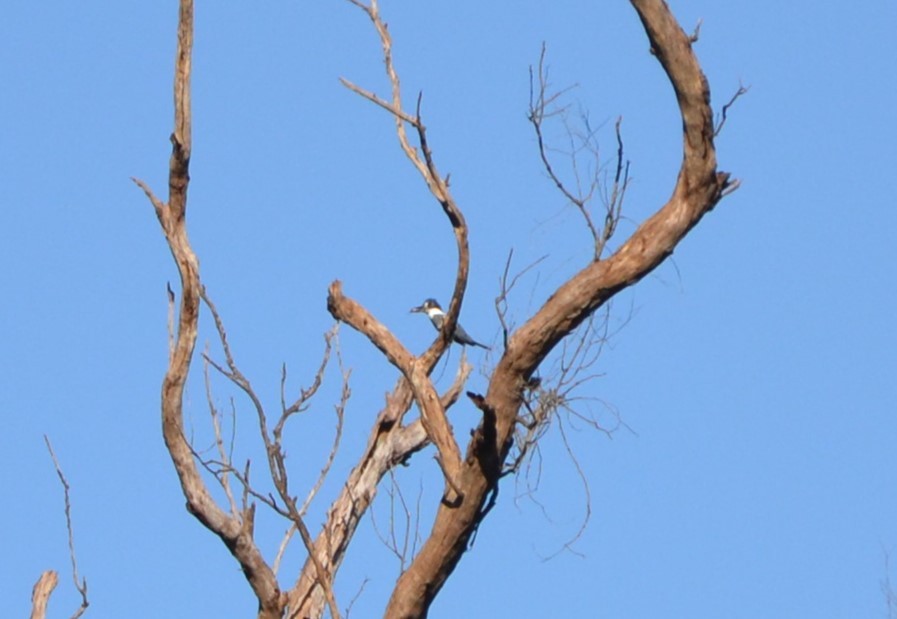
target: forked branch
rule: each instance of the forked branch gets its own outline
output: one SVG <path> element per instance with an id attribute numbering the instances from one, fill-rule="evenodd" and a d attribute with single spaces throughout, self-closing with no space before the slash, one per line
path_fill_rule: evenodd
<path id="1" fill-rule="evenodd" d="M 177 315 L 177 330 L 162 388 L 162 422 L 163 436 L 187 502 L 187 508 L 203 525 L 219 536 L 239 563 L 258 600 L 260 619 L 280 619 L 283 602 L 277 580 L 253 540 L 250 513 L 240 518 L 232 517 L 219 508 L 205 484 L 195 462 L 192 449 L 185 436 L 183 414 L 183 394 L 196 343 L 201 292 L 198 261 L 189 241 L 186 228 L 187 191 L 189 183 L 189 165 L 191 153 L 191 101 L 190 90 L 193 36 L 193 0 L 180 0 L 174 91 L 175 115 L 174 129 L 171 136 L 172 150 L 169 166 L 169 200 L 163 203 L 146 184 L 139 180 L 133 180 L 146 194 L 153 206 L 181 278 L 181 297 Z"/>
<path id="2" fill-rule="evenodd" d="M 457 484 L 461 462 L 460 452 L 444 409 L 429 375 L 429 371 L 423 358 L 419 359 L 413 356 L 386 327 L 357 302 L 343 295 L 341 283 L 337 281 L 330 285 L 328 297 L 328 308 L 333 317 L 348 324 L 366 336 L 402 374 L 410 385 L 421 412 L 421 418 L 428 436 L 439 452 L 438 462 L 443 471 L 447 484 L 455 494 L 454 501 L 463 496 Z"/>
<path id="3" fill-rule="evenodd" d="M 334 317 L 347 322 L 367 336 L 408 381 L 421 412 L 423 423 L 429 437 L 437 447 L 439 454 L 438 460 L 447 484 L 454 494 L 450 502 L 456 502 L 464 496 L 458 485 L 458 472 L 460 468 L 460 452 L 429 376 L 433 366 L 450 344 L 455 328 L 466 288 L 469 270 L 469 248 L 466 222 L 450 191 L 448 177 L 443 177 L 437 169 L 428 140 L 426 127 L 421 118 L 422 95 L 418 96 L 414 115 L 406 112 L 403 106 L 399 75 L 393 61 L 391 36 L 380 14 L 377 0 L 370 0 L 369 4 L 354 0 L 348 0 L 354 5 L 362 9 L 371 21 L 380 39 L 384 63 L 391 90 L 391 101 L 387 101 L 345 79 L 340 80 L 348 88 L 391 113 L 394 117 L 399 144 L 406 156 L 422 177 L 431 193 L 441 206 L 453 229 L 458 254 L 455 284 L 447 315 L 439 336 L 430 348 L 418 359 L 411 356 L 391 334 L 378 322 L 365 316 L 366 312 L 361 306 L 343 296 L 338 281 L 331 285 L 328 306 Z M 413 146 L 409 140 L 406 124 L 417 134 L 418 147 Z"/>
<path id="4" fill-rule="evenodd" d="M 739 87 L 727 103 L 722 106 L 721 110 L 720 119 L 715 128 L 714 133 L 714 137 L 719 136 L 727 120 L 729 110 L 741 96 L 745 95 L 750 90 L 750 86 L 745 86 L 739 83 Z"/>
<path id="5" fill-rule="evenodd" d="M 197 467 L 197 455 L 185 438 L 182 406 L 185 382 L 195 345 L 202 293 L 198 264 L 186 233 L 186 205 L 190 151 L 190 66 L 193 8 L 191 0 L 181 0 L 175 80 L 175 127 L 172 138 L 168 202 L 162 202 L 143 182 L 135 180 L 151 201 L 180 275 L 181 287 L 169 364 L 162 388 L 162 431 L 191 513 L 224 542 L 241 567 L 258 600 L 260 618 L 319 616 L 326 604 L 338 616 L 330 585 L 349 543 L 383 476 L 432 440 L 436 445 L 445 477 L 457 500 L 440 504 L 431 534 L 397 583 L 385 615 L 392 617 L 422 617 L 448 578 L 494 500 L 519 413 L 540 363 L 553 349 L 618 292 L 635 283 L 659 265 L 694 226 L 736 183 L 716 169 L 713 121 L 708 87 L 691 47 L 693 40 L 681 30 L 663 0 L 632 0 L 654 51 L 674 88 L 683 122 L 683 162 L 670 200 L 640 226 L 629 239 L 604 260 L 598 242 L 615 232 L 615 210 L 603 226 L 589 214 L 589 226 L 596 241 L 596 258 L 557 290 L 536 314 L 515 331 L 505 322 L 506 345 L 503 357 L 492 374 L 486 396 L 468 393 L 484 416 L 462 457 L 445 413 L 456 400 L 471 369 L 462 362 L 455 385 L 440 398 L 428 376 L 450 343 L 466 289 L 469 261 L 466 223 L 450 192 L 448 177 L 438 173 L 421 116 L 421 96 L 412 114 L 403 107 L 398 74 L 392 61 L 392 41 L 375 1 L 349 0 L 368 14 L 380 38 L 392 96 L 387 100 L 345 81 L 347 86 L 393 115 L 400 145 L 446 214 L 456 240 L 458 259 L 454 290 L 442 333 L 424 355 L 416 359 L 361 306 L 342 295 L 338 282 L 330 289 L 330 312 L 366 335 L 403 374 L 374 423 L 365 451 L 330 510 L 321 533 L 314 540 L 302 523 L 302 514 L 287 486 L 279 435 L 266 438 L 266 446 L 275 448 L 268 458 L 279 498 L 274 506 L 291 516 L 310 555 L 292 590 L 282 595 L 272 570 L 263 559 L 252 536 L 254 506 L 248 505 L 249 470 L 231 471 L 244 485 L 243 507 L 228 515 L 215 503 Z M 612 188 L 606 197 L 612 204 L 625 189 L 627 178 L 618 126 L 617 193 Z M 252 388 L 229 360 L 217 367 L 251 393 Z M 403 418 L 414 400 L 420 405 L 421 418 L 406 424 Z M 281 421 L 300 410 L 283 401 Z M 578 198 L 590 194 L 586 193 L 568 192 Z M 258 422 L 268 430 L 262 414 Z M 412 146 L 408 129 L 417 140 Z"/>
<path id="6" fill-rule="evenodd" d="M 539 156 L 545 172 L 562 196 L 580 212 L 592 237 L 594 249 L 594 259 L 599 260 L 615 231 L 621 215 L 624 198 L 629 182 L 629 162 L 625 160 L 621 130 L 622 118 L 617 118 L 615 129 L 617 147 L 615 173 L 609 190 L 602 178 L 602 164 L 595 132 L 589 124 L 588 117 L 583 115 L 582 121 L 586 131 L 576 131 L 567 121 L 567 106 L 560 106 L 559 101 L 572 87 L 553 92 L 549 82 L 548 68 L 545 63 L 546 47 L 543 43 L 537 68 L 530 67 L 530 97 L 528 118 L 535 132 Z M 569 142 L 569 166 L 573 181 L 572 186 L 563 180 L 553 164 L 548 143 L 544 133 L 546 121 L 556 117 L 563 119 Z M 604 189 L 602 197 L 605 209 L 603 225 L 600 230 L 593 216 L 592 203 L 598 189 Z M 591 160 L 586 166 L 588 173 L 581 170 L 580 156 L 584 151 Z"/>
<path id="7" fill-rule="evenodd" d="M 469 255 L 468 232 L 465 220 L 450 191 L 448 176 L 444 177 L 438 172 L 428 140 L 426 127 L 421 118 L 422 93 L 418 96 L 414 115 L 409 113 L 403 108 L 400 78 L 393 62 L 392 49 L 392 39 L 387 26 L 380 14 L 377 0 L 371 0 L 369 5 L 357 0 L 348 1 L 360 8 L 370 19 L 380 39 L 384 63 L 391 90 L 391 101 L 387 101 L 343 78 L 341 82 L 348 88 L 391 113 L 395 120 L 397 137 L 401 148 L 409 160 L 418 171 L 433 196 L 440 204 L 452 227 L 456 241 L 458 256 L 454 289 L 440 337 L 436 340 L 423 357 L 424 365 L 429 366 L 442 355 L 449 344 L 457 322 L 466 288 L 469 271 Z M 419 149 L 411 144 L 406 128 L 408 124 L 417 134 Z"/>
<path id="8" fill-rule="evenodd" d="M 229 472 L 244 486 L 244 492 L 252 495 L 292 523 L 291 530 L 298 532 L 316 572 L 316 578 L 323 590 L 333 619 L 338 619 L 339 613 L 333 589 L 334 576 L 314 551 L 313 540 L 304 520 L 304 514 L 308 504 L 299 507 L 289 485 L 289 478 L 283 446 L 283 434 L 287 421 L 295 414 L 306 409 L 309 401 L 317 392 L 321 385 L 330 356 L 336 329 L 325 335 L 325 349 L 321 363 L 310 387 L 300 390 L 300 396 L 288 407 L 282 393 L 281 400 L 282 412 L 273 429 L 269 430 L 267 415 L 262 401 L 237 365 L 230 347 L 223 321 L 215 305 L 202 286 L 200 293 L 203 301 L 211 312 L 225 357 L 226 367 L 222 366 L 206 355 L 204 360 L 243 391 L 255 409 L 260 435 L 264 444 L 270 477 L 281 503 L 272 496 L 263 494 L 251 486 L 248 474 L 241 475 L 231 464 L 229 459 L 221 464 L 221 473 L 215 476 L 220 480 Z M 348 385 L 344 382 L 342 399 L 338 408 L 337 440 L 319 480 L 321 484 L 334 456 L 342 426 L 342 411 L 349 396 Z M 251 522 L 252 513 L 245 510 L 244 522 Z M 285 369 L 282 374 L 282 390 L 285 379 Z M 312 489 L 309 500 L 317 490 Z"/>
<path id="9" fill-rule="evenodd" d="M 400 377 L 393 391 L 386 398 L 386 404 L 376 417 L 364 452 L 340 493 L 327 512 L 327 519 L 315 542 L 315 550 L 333 573 L 337 570 L 364 514 L 372 504 L 382 478 L 397 465 L 406 464 L 413 455 L 428 445 L 430 441 L 420 418 L 406 425 L 402 425 L 403 418 L 414 400 L 411 387 L 406 378 Z M 295 584 L 289 592 L 288 617 L 319 617 L 325 601 L 321 588 L 316 586 L 314 565 L 308 560 Z M 457 401 L 472 370 L 472 365 L 462 361 L 452 385 L 440 398 L 442 407 L 447 411 Z"/>
<path id="10" fill-rule="evenodd" d="M 77 619 L 81 617 L 90 605 L 87 595 L 87 583 L 86 578 L 79 578 L 76 554 L 74 544 L 74 537 L 71 513 L 70 486 L 64 474 L 48 437 L 44 434 L 44 439 L 58 477 L 63 487 L 64 501 L 64 513 L 68 538 L 68 544 L 74 585 L 81 597 L 81 603 L 78 609 L 72 614 L 71 619 Z M 34 585 L 32 593 L 32 606 L 31 619 L 45 619 L 50 596 L 58 583 L 58 574 L 53 570 L 49 570 L 42 573 L 39 579 Z"/>
<path id="11" fill-rule="evenodd" d="M 670 200 L 636 230 L 629 239 L 604 260 L 593 261 L 558 288 L 537 313 L 509 337 L 506 351 L 492 374 L 487 395 L 476 400 L 485 417 L 470 442 L 461 476 L 465 500 L 455 511 L 440 506 L 431 534 L 408 570 L 400 577 L 385 614 L 389 617 L 424 617 L 436 594 L 455 567 L 488 507 L 487 498 L 494 496 L 503 463 L 513 443 L 511 439 L 525 393 L 538 366 L 557 345 L 618 292 L 634 284 L 658 266 L 706 213 L 710 211 L 733 184 L 728 174 L 717 171 L 709 87 L 691 47 L 691 40 L 678 24 L 663 0 L 630 0 L 641 19 L 652 48 L 672 84 L 682 117 L 683 135 L 683 161 Z"/>

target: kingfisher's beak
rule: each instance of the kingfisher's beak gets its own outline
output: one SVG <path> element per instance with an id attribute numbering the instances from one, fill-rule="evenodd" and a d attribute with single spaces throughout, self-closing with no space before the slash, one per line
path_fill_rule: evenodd
<path id="1" fill-rule="evenodd" d="M 423 305 L 415 307 L 414 307 L 410 309 L 409 313 L 420 313 L 425 311 L 425 309 Z"/>

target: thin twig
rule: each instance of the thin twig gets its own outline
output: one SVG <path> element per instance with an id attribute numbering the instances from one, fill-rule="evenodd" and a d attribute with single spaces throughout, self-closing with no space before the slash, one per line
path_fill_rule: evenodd
<path id="1" fill-rule="evenodd" d="M 588 479 L 580 464 L 575 452 L 571 446 L 562 421 L 559 421 L 558 428 L 561 435 L 563 444 L 568 456 L 573 464 L 583 488 L 585 495 L 584 506 L 585 504 L 585 513 L 578 529 L 573 536 L 564 542 L 562 548 L 542 560 L 548 560 L 566 550 L 578 556 L 584 556 L 573 548 L 573 544 L 582 537 L 587 527 L 591 517 L 591 494 Z"/>
<path id="2" fill-rule="evenodd" d="M 359 589 L 350 601 L 345 611 L 345 619 L 349 619 L 352 608 L 356 602 L 362 594 L 366 585 L 370 580 L 366 577 L 362 582 Z"/>
<path id="3" fill-rule="evenodd" d="M 693 32 L 689 38 L 689 40 L 692 44 L 697 42 L 699 40 L 700 32 L 701 27 L 704 19 L 699 19 L 693 31 Z"/>
<path id="4" fill-rule="evenodd" d="M 351 395 L 350 383 L 351 371 L 344 368 L 338 341 L 336 347 L 336 356 L 342 379 L 342 386 L 340 400 L 334 407 L 337 420 L 334 440 L 326 462 L 320 473 L 316 482 L 308 494 L 299 512 L 303 517 L 322 486 L 331 468 L 340 444 L 343 429 L 345 408 Z M 332 333 L 335 339 L 338 326 L 334 326 Z"/>
<path id="5" fill-rule="evenodd" d="M 231 472 L 244 486 L 244 490 L 256 497 L 293 523 L 298 531 L 311 560 L 315 566 L 317 579 L 323 590 L 333 619 L 339 619 L 339 612 L 332 585 L 333 575 L 327 570 L 314 550 L 314 544 L 309 531 L 290 491 L 284 453 L 281 446 L 282 432 L 286 419 L 301 408 L 302 395 L 297 402 L 295 410 L 290 407 L 285 410 L 273 432 L 273 437 L 269 434 L 267 419 L 263 404 L 248 380 L 238 368 L 227 340 L 227 334 L 221 317 L 205 289 L 200 287 L 200 296 L 212 314 L 225 356 L 227 369 L 216 362 L 207 355 L 203 355 L 208 363 L 243 391 L 253 404 L 258 420 L 260 434 L 264 444 L 272 482 L 284 506 L 279 507 L 273 496 L 265 497 L 251 487 L 247 478 L 243 478 L 227 463 L 218 463 L 224 471 Z M 330 341 L 327 337 L 324 359 L 311 387 L 305 392 L 308 398 L 316 392 L 321 383 L 323 372 L 329 358 Z"/>
<path id="6" fill-rule="evenodd" d="M 500 291 L 494 302 L 495 309 L 502 328 L 503 340 L 503 347 L 507 350 L 508 340 L 512 326 L 508 321 L 507 316 L 509 308 L 508 296 L 517 284 L 519 279 L 529 271 L 546 259 L 547 255 L 541 257 L 528 265 L 518 272 L 509 280 L 510 269 L 513 256 L 513 247 L 509 252 L 503 272 L 500 281 Z"/>
<path id="7" fill-rule="evenodd" d="M 73 581 L 75 586 L 81 597 L 81 604 L 77 611 L 73 614 L 71 619 L 78 619 L 86 610 L 89 605 L 87 594 L 87 583 L 86 578 L 79 578 L 74 542 L 74 536 L 71 515 L 70 492 L 70 486 L 63 472 L 47 435 L 45 433 L 44 438 L 56 471 L 64 490 L 64 510 L 67 530 Z"/>
<path id="8" fill-rule="evenodd" d="M 338 78 L 343 85 L 357 94 L 386 110 L 401 120 L 416 127 L 418 119 L 409 115 L 400 108 L 396 108 L 393 104 L 381 98 L 376 94 L 357 85 L 345 78 Z"/>
<path id="9" fill-rule="evenodd" d="M 208 348 L 203 355 L 203 376 L 206 392 L 206 397 L 214 433 L 215 444 L 221 461 L 230 466 L 233 442 L 229 451 L 225 451 L 220 420 L 220 415 L 214 402 L 209 371 Z M 240 513 L 231 490 L 227 470 L 215 476 L 223 490 L 230 506 L 232 516 L 238 517 Z"/>
<path id="10" fill-rule="evenodd" d="M 625 195 L 629 185 L 629 176 L 630 162 L 624 159 L 624 150 L 621 131 L 622 117 L 618 117 L 615 126 L 615 132 L 617 147 L 616 165 L 614 179 L 609 196 L 605 196 L 604 202 L 606 210 L 605 223 L 599 250 L 599 257 L 603 252 L 608 242 L 614 234 L 621 218 Z"/>
<path id="11" fill-rule="evenodd" d="M 559 100 L 570 88 L 549 94 L 548 69 L 545 65 L 546 47 L 543 42 L 537 68 L 530 67 L 530 97 L 528 118 L 535 131 L 539 156 L 546 174 L 564 198 L 580 212 L 592 238 L 594 260 L 600 260 L 607 244 L 614 233 L 622 211 L 623 198 L 628 185 L 629 161 L 624 162 L 621 129 L 621 119 L 617 120 L 615 127 L 617 146 L 616 167 L 613 184 L 609 193 L 605 190 L 604 197 L 605 214 L 603 228 L 599 231 L 592 214 L 591 203 L 595 193 L 604 184 L 601 180 L 602 168 L 595 130 L 591 128 L 587 114 L 583 113 L 581 119 L 585 131 L 575 130 L 567 120 L 567 106 L 555 106 Z M 544 135 L 544 121 L 555 116 L 561 116 L 569 142 L 568 153 L 570 170 L 573 178 L 572 188 L 561 178 L 549 156 L 550 149 Z M 593 159 L 590 165 L 582 166 L 579 160 L 584 152 Z M 590 177 L 585 182 L 581 169 L 588 169 Z"/>
<path id="12" fill-rule="evenodd" d="M 538 65 L 538 89 L 534 88 L 534 71 L 530 66 L 530 107 L 528 117 L 536 133 L 539 155 L 546 173 L 564 197 L 580 211 L 593 238 L 596 248 L 596 254 L 600 238 L 588 208 L 588 196 L 574 195 L 557 175 L 548 156 L 548 151 L 542 129 L 544 118 L 563 113 L 563 109 L 549 111 L 548 106 L 558 99 L 565 90 L 551 95 L 547 95 L 547 74 L 544 63 L 547 48 L 543 42 Z M 575 155 L 572 160 L 575 166 Z"/>
<path id="13" fill-rule="evenodd" d="M 278 548 L 278 550 L 272 565 L 272 569 L 275 574 L 279 572 L 279 568 L 283 557 L 292 538 L 297 529 L 295 523 L 291 523 L 284 535 Z"/>
<path id="14" fill-rule="evenodd" d="M 718 136 L 726 122 L 729 108 L 730 109 L 740 97 L 744 95 L 750 90 L 750 86 L 745 87 L 742 83 L 739 83 L 739 87 L 734 94 L 726 104 L 724 104 L 721 110 L 721 119 L 714 131 L 714 137 Z M 727 192 L 730 193 L 737 188 L 737 186 L 732 188 Z"/>

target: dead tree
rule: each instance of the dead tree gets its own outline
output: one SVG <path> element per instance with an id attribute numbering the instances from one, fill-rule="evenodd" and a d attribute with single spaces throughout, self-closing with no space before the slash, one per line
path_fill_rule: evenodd
<path id="1" fill-rule="evenodd" d="M 167 201 L 161 201 L 145 183 L 135 179 L 151 201 L 181 278 L 179 295 L 170 290 L 171 336 L 169 366 L 162 385 L 162 434 L 176 470 L 190 513 L 221 540 L 239 564 L 258 602 L 258 618 L 340 616 L 333 590 L 334 578 L 361 519 L 375 497 L 381 478 L 429 444 L 434 445 L 445 486 L 430 533 L 397 581 L 384 615 L 391 618 L 423 617 L 470 544 L 471 538 L 495 501 L 501 476 L 516 464 L 509 460 L 520 419 L 530 418 L 530 443 L 545 416 L 531 398 L 534 392 L 550 393 L 540 386 L 537 371 L 544 359 L 620 291 L 638 282 L 664 261 L 701 218 L 738 184 L 717 167 L 714 140 L 716 134 L 708 84 L 692 48 L 696 38 L 683 32 L 663 0 L 631 0 L 647 35 L 651 50 L 671 82 L 682 118 L 683 159 L 669 199 L 611 253 L 606 243 L 615 232 L 629 175 L 617 126 L 618 152 L 616 174 L 606 195 L 604 223 L 594 221 L 588 203 L 592 191 L 576 193 L 557 178 L 542 142 L 541 127 L 554 98 L 544 87 L 540 62 L 529 111 L 546 171 L 561 192 L 583 213 L 596 245 L 593 259 L 553 292 L 536 313 L 514 330 L 498 312 L 504 328 L 503 347 L 484 394 L 466 393 L 483 417 L 463 451 L 445 413 L 459 399 L 471 367 L 462 359 L 453 386 L 441 394 L 429 376 L 449 345 L 465 294 L 470 264 L 465 217 L 433 158 L 418 96 L 413 111 L 404 105 L 389 32 L 375 1 L 349 0 L 366 14 L 379 35 L 391 93 L 386 98 L 344 79 L 345 86 L 386 111 L 393 118 L 400 146 L 445 215 L 457 243 L 457 265 L 453 296 L 440 335 L 425 353 L 416 357 L 362 304 L 345 295 L 338 280 L 330 286 L 327 304 L 332 317 L 365 335 L 401 375 L 375 420 L 364 452 L 328 510 L 325 524 L 315 537 L 304 524 L 304 509 L 291 489 L 281 441 L 286 424 L 313 394 L 330 356 L 330 338 L 318 376 L 292 405 L 283 398 L 280 416 L 271 417 L 230 353 L 223 324 L 201 283 L 198 262 L 187 235 L 187 197 L 191 143 L 190 77 L 193 34 L 193 0 L 181 0 L 175 75 L 175 115 Z M 260 492 L 250 477 L 250 465 L 236 465 L 224 448 L 215 459 L 199 455 L 184 433 L 183 400 L 187 375 L 194 356 L 200 310 L 206 303 L 220 335 L 225 361 L 205 360 L 247 395 L 257 415 L 273 492 Z M 308 560 L 291 584 L 282 585 L 259 549 L 254 534 L 254 516 L 258 502 L 284 517 L 301 537 Z M 218 482 L 228 499 L 224 507 L 214 500 L 207 482 Z M 345 381 L 339 411 L 349 397 Z M 414 404 L 421 413 L 416 418 L 409 414 Z"/>

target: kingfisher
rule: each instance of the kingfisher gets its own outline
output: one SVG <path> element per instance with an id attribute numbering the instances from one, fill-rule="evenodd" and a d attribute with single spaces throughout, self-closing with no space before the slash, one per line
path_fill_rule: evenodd
<path id="1" fill-rule="evenodd" d="M 432 298 L 428 298 L 421 305 L 410 310 L 411 313 L 426 313 L 434 326 L 437 330 L 441 330 L 445 320 L 446 314 L 436 300 Z M 478 346 L 483 348 L 489 350 L 489 347 L 474 340 L 464 329 L 458 322 L 453 335 L 453 341 L 462 345 Z"/>

